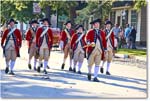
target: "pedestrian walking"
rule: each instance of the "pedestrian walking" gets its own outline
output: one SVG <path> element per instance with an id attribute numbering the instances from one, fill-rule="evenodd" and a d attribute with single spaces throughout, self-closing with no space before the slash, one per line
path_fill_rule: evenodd
<path id="1" fill-rule="evenodd" d="M 104 54 L 104 53 L 107 49 L 106 45 L 105 32 L 104 32 L 98 28 L 100 28 L 101 20 L 99 19 L 95 19 L 97 20 L 92 20 L 94 21 L 90 22 L 94 28 L 89 30 L 86 35 L 86 36 L 85 40 L 86 38 L 87 47 L 86 52 L 87 52 L 88 68 L 88 80 L 91 80 L 92 68 L 93 64 L 95 64 L 94 73 L 94 77 L 93 81 L 95 82 L 99 82 L 98 78 L 97 78 L 99 70 L 99 66 L 102 58 Z"/>
<path id="2" fill-rule="evenodd" d="M 74 30 L 71 29 L 71 24 L 72 26 L 71 21 L 68 21 L 64 24 L 66 28 L 62 31 L 61 35 L 60 46 L 62 51 L 63 49 L 64 55 L 63 62 L 61 68 L 63 70 L 65 66 L 66 59 L 67 59 L 69 53 L 70 60 L 70 64 L 69 71 L 70 71 L 74 70 L 72 68 L 72 54 L 71 43 L 71 39 L 74 33 Z"/>
<path id="3" fill-rule="evenodd" d="M 104 71 L 104 65 L 107 60 L 106 76 L 107 75 L 111 75 L 109 71 L 111 62 L 113 57 L 114 47 L 114 39 L 115 41 L 114 33 L 112 30 L 111 32 L 112 22 L 108 20 L 105 22 L 106 27 L 105 30 L 106 36 L 105 36 L 107 43 L 107 48 L 106 57 L 103 59 L 101 69 L 100 67 L 100 72 L 103 73 Z"/>
<path id="4" fill-rule="evenodd" d="M 39 57 L 37 53 L 36 42 L 36 32 L 38 28 L 38 24 L 39 24 L 37 20 L 34 20 L 30 21 L 29 25 L 30 23 L 30 28 L 27 30 L 26 35 L 26 39 L 28 43 L 28 51 L 29 55 L 28 66 L 29 69 L 32 69 L 31 62 L 32 57 L 34 56 L 34 70 L 36 70 L 36 65 L 38 57 Z"/>
<path id="5" fill-rule="evenodd" d="M 22 43 L 22 39 L 20 30 L 15 27 L 16 26 L 14 25 L 19 23 L 17 22 L 13 19 L 10 19 L 7 24 L 9 25 L 8 29 L 5 30 L 3 36 L 2 35 L 1 45 L 3 49 L 3 53 L 5 57 L 6 65 L 5 73 L 7 74 L 9 71 L 9 74 L 14 75 L 15 75 L 14 70 L 13 72 L 15 64 L 17 56 L 18 57 L 20 57 L 20 50 Z"/>
<path id="6" fill-rule="evenodd" d="M 47 74 L 46 68 L 47 68 L 49 57 L 50 59 L 50 52 L 52 48 L 53 42 L 53 37 L 52 30 L 49 28 L 50 24 L 50 20 L 49 22 L 48 18 L 44 18 L 41 20 L 43 24 L 43 26 L 39 28 L 38 29 L 36 33 L 36 45 L 38 49 L 39 57 L 39 65 L 37 69 L 38 72 L 40 72 L 40 68 L 42 63 L 42 60 L 44 60 L 44 74 Z"/>
<path id="7" fill-rule="evenodd" d="M 78 69 L 77 73 L 81 74 L 81 69 L 83 62 L 85 54 L 85 49 L 86 48 L 82 47 L 86 45 L 85 38 L 84 30 L 83 25 L 77 25 L 76 29 L 76 33 L 72 36 L 71 43 L 71 47 L 73 51 L 73 61 L 74 63 L 73 68 L 73 72 L 76 72 L 76 66 L 78 62 Z"/>

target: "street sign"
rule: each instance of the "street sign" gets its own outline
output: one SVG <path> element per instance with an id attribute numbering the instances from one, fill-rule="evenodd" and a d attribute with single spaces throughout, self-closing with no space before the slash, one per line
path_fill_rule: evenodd
<path id="1" fill-rule="evenodd" d="M 41 9 L 38 3 L 33 3 L 33 13 L 35 14 L 36 12 L 36 14 L 41 12 Z"/>

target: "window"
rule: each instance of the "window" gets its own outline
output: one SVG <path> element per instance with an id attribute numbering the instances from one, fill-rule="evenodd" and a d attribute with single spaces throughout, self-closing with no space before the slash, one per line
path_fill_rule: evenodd
<path id="1" fill-rule="evenodd" d="M 137 30 L 137 12 L 134 10 L 132 10 L 131 13 L 131 26 L 134 26 Z"/>

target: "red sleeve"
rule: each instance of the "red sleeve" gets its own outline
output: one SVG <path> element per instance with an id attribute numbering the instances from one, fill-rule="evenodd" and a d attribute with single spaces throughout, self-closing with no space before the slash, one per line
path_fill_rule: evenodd
<path id="1" fill-rule="evenodd" d="M 42 31 L 42 29 L 40 28 L 38 28 L 36 34 L 36 45 L 39 46 L 39 41 L 40 35 Z"/>
<path id="2" fill-rule="evenodd" d="M 77 38 L 77 34 L 74 34 L 71 39 L 71 47 L 72 49 L 75 42 L 77 40 L 76 36 Z"/>
<path id="3" fill-rule="evenodd" d="M 83 38 L 84 46 L 86 43 L 85 38 L 86 34 L 84 34 Z"/>
<path id="4" fill-rule="evenodd" d="M 86 44 L 88 42 L 90 42 L 90 43 L 94 41 L 93 38 L 93 32 L 94 34 L 93 30 L 91 30 L 89 31 L 88 32 L 86 35 L 86 39 L 85 37 L 86 40 Z"/>
<path id="5" fill-rule="evenodd" d="M 101 31 L 102 41 L 102 45 L 103 43 L 104 50 L 107 50 L 107 44 L 105 36 L 105 32 L 103 31 Z"/>
<path id="6" fill-rule="evenodd" d="M 61 39 L 59 40 L 64 41 L 65 41 L 66 36 L 65 31 L 62 31 L 61 34 Z"/>
<path id="7" fill-rule="evenodd" d="M 31 38 L 31 33 L 29 29 L 28 30 L 26 33 L 26 39 L 28 42 Z"/>
<path id="8" fill-rule="evenodd" d="M 50 42 L 52 47 L 53 41 L 53 37 L 52 30 L 50 29 L 48 30 L 49 36 L 50 41 L 49 39 Z"/>
<path id="9" fill-rule="evenodd" d="M 21 33 L 19 29 L 14 30 L 16 31 L 17 39 L 19 46 L 23 45 L 22 44 L 22 38 Z"/>
<path id="10" fill-rule="evenodd" d="M 6 30 L 5 30 L 1 40 L 1 45 L 3 46 L 5 40 L 9 31 L 8 29 Z"/>

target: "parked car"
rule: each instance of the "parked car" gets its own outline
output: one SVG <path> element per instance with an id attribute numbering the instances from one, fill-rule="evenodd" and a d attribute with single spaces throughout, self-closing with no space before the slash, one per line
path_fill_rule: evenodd
<path id="1" fill-rule="evenodd" d="M 56 51 L 59 46 L 60 39 L 61 35 L 61 30 L 58 28 L 50 28 L 52 29 L 53 37 L 53 46 L 55 49 Z"/>

